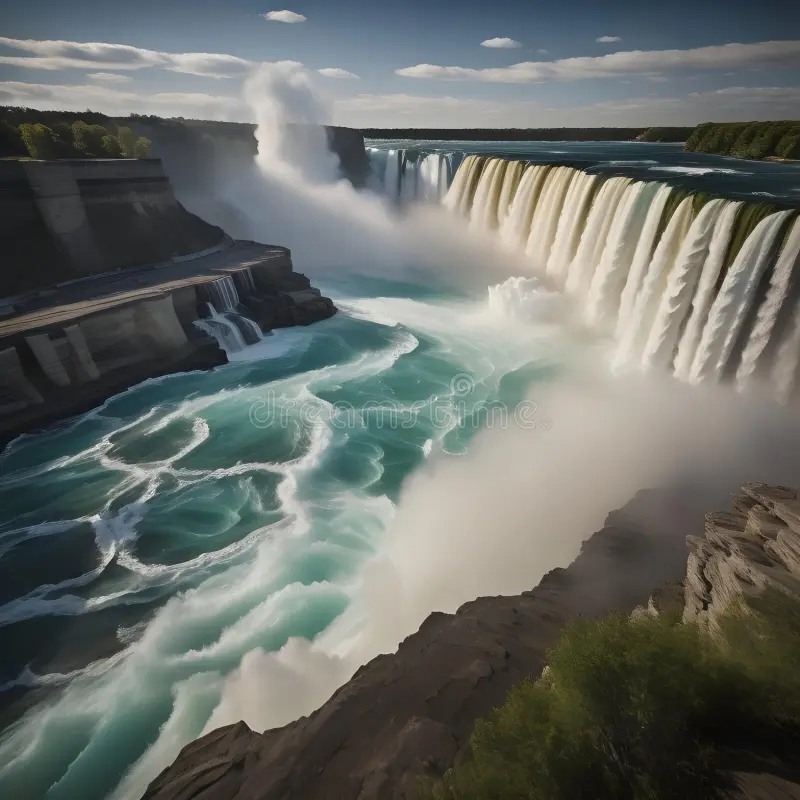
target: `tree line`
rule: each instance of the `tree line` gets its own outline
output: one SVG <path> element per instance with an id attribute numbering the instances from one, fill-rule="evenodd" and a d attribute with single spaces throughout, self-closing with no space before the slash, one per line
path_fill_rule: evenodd
<path id="1" fill-rule="evenodd" d="M 47 160 L 77 158 L 146 158 L 150 156 L 151 142 L 145 137 L 137 136 L 130 127 L 118 125 L 108 118 L 88 112 L 85 116 L 91 121 L 51 118 L 39 119 L 32 117 L 30 109 L 5 108 L 0 116 L 0 157 L 23 158 L 28 157 L 38 160 Z M 105 125 L 91 120 L 99 116 Z"/>
<path id="2" fill-rule="evenodd" d="M 686 142 L 685 147 L 686 151 L 755 159 L 773 158 L 792 159 L 800 159 L 800 121 L 763 121 L 758 122 L 724 123 L 704 123 L 697 126 Z"/>

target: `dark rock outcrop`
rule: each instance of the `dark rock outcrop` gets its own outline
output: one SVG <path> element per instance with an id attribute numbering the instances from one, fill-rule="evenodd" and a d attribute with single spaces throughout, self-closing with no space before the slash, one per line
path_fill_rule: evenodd
<path id="1" fill-rule="evenodd" d="M 242 722 L 213 732 L 184 748 L 177 760 L 152 783 L 145 796 L 148 800 L 396 800 L 409 797 L 420 774 L 440 774 L 466 754 L 474 720 L 502 702 L 510 686 L 527 676 L 540 675 L 547 652 L 568 620 L 577 616 L 602 616 L 615 609 L 630 610 L 646 601 L 654 585 L 680 579 L 686 569 L 684 533 L 702 526 L 703 511 L 699 499 L 684 491 L 641 491 L 628 505 L 608 516 L 605 526 L 584 543 L 579 556 L 568 568 L 550 571 L 535 590 L 511 597 L 480 598 L 461 607 L 455 614 L 434 613 L 390 655 L 381 655 L 364 666 L 316 712 L 285 727 L 257 735 Z"/>

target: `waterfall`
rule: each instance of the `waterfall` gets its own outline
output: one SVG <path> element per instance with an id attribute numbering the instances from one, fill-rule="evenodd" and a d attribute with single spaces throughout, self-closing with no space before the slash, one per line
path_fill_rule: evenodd
<path id="1" fill-rule="evenodd" d="M 632 258 L 632 262 L 626 283 L 621 295 L 616 330 L 616 338 L 621 339 L 632 315 L 641 285 L 650 263 L 657 241 L 663 215 L 672 194 L 672 188 L 668 186 L 655 184 L 658 188 L 651 204 Z"/>
<path id="2" fill-rule="evenodd" d="M 501 228 L 508 216 L 510 207 L 519 186 L 525 167 L 523 162 L 515 161 L 507 162 L 507 168 L 505 172 L 503 183 L 498 202 L 498 221 Z"/>
<path id="3" fill-rule="evenodd" d="M 591 201 L 599 181 L 599 176 L 582 172 L 578 172 L 571 184 L 564 205 L 564 212 L 561 217 L 553 246 L 546 267 L 547 273 L 563 283 L 576 253 L 586 222 Z"/>
<path id="4" fill-rule="evenodd" d="M 783 211 L 768 216 L 759 223 L 745 242 L 728 272 L 712 306 L 689 374 L 689 381 L 696 384 L 707 380 L 720 378 L 733 348 L 735 341 L 751 303 L 756 289 L 783 224 L 793 212 Z"/>
<path id="5" fill-rule="evenodd" d="M 661 367 L 666 368 L 672 364 L 678 338 L 710 250 L 717 222 L 726 204 L 724 200 L 713 200 L 706 204 L 694 221 L 683 243 L 674 268 L 668 278 L 667 285 L 654 319 L 644 351 L 642 362 L 645 368 Z"/>
<path id="6" fill-rule="evenodd" d="M 577 171 L 569 167 L 558 167 L 549 174 L 542 192 L 542 196 L 536 208 L 532 219 L 530 233 L 525 251 L 539 268 L 545 269 L 555 237 L 562 208 L 570 183 Z"/>
<path id="7" fill-rule="evenodd" d="M 800 220 L 789 221 L 793 213 L 772 205 L 712 198 L 657 182 L 621 177 L 607 178 L 568 166 L 530 164 L 517 160 L 471 155 L 463 159 L 441 204 L 469 221 L 470 228 L 496 232 L 504 247 L 528 256 L 531 274 L 544 274 L 583 304 L 587 324 L 614 339 L 612 370 L 671 370 L 678 379 L 694 383 L 735 377 L 739 390 L 757 380 L 768 379 L 774 392 L 784 403 L 795 394 L 800 353 Z M 509 316 L 527 316 L 543 296 L 534 278 L 523 276 L 490 288 L 489 306 Z M 442 164 L 433 160 L 423 173 L 432 177 Z M 435 196 L 435 190 L 424 190 L 424 196 Z"/>
<path id="8" fill-rule="evenodd" d="M 587 320 L 600 329 L 608 328 L 612 330 L 618 315 L 621 298 L 628 276 L 637 244 L 640 240 L 649 207 L 657 190 L 657 184 L 636 182 L 628 186 L 623 196 L 615 218 L 612 223 L 606 244 L 591 281 L 587 305 Z"/>
<path id="9" fill-rule="evenodd" d="M 475 227 L 482 229 L 494 229 L 499 225 L 498 208 L 508 162 L 502 159 L 489 159 L 480 177 L 473 201 L 470 213 L 471 224 Z"/>
<path id="10" fill-rule="evenodd" d="M 235 311 L 239 304 L 239 296 L 233 279 L 229 274 L 218 278 L 211 282 L 206 284 L 213 303 L 214 308 L 223 311 Z"/>
<path id="11" fill-rule="evenodd" d="M 513 249 L 523 246 L 529 235 L 532 216 L 545 181 L 550 171 L 550 166 L 533 166 L 525 170 L 516 194 L 500 232 L 502 241 Z M 460 173 L 460 169 L 454 181 L 454 187 Z"/>
<path id="12" fill-rule="evenodd" d="M 674 374 L 682 380 L 688 380 L 693 358 L 699 344 L 700 338 L 718 287 L 719 276 L 723 268 L 736 220 L 744 203 L 738 202 L 728 202 L 725 207 L 716 224 L 707 256 L 691 306 L 687 323 L 679 345 L 674 364 Z"/>
<path id="13" fill-rule="evenodd" d="M 254 344 L 263 339 L 263 334 L 259 326 L 252 320 L 235 312 L 228 311 L 219 313 L 212 303 L 206 303 L 209 314 L 208 318 L 195 320 L 194 326 L 216 340 L 220 346 L 228 354 L 239 352 L 249 345 Z"/>
<path id="14" fill-rule="evenodd" d="M 384 179 L 384 191 L 390 198 L 395 199 L 399 198 L 400 194 L 400 162 L 402 155 L 402 151 L 392 150 L 388 150 Z"/>
<path id="15" fill-rule="evenodd" d="M 793 292 L 793 284 L 797 284 L 796 270 L 800 267 L 800 218 L 796 218 L 771 275 L 769 288 L 765 299 L 758 308 L 757 317 L 741 359 L 736 375 L 737 384 L 741 388 L 746 388 L 752 381 L 769 348 L 770 341 L 780 341 L 781 335 L 779 320 L 783 311 L 789 307 L 789 299 Z M 794 346 L 793 355 L 785 354 L 790 361 L 792 376 L 796 370 L 798 347 Z M 779 362 L 775 364 L 779 374 L 785 369 Z M 793 299 L 797 302 L 796 295 Z"/>
<path id="16" fill-rule="evenodd" d="M 592 206 L 575 256 L 569 268 L 566 284 L 566 291 L 584 298 L 588 293 L 594 271 L 605 247 L 605 243 L 618 206 L 631 182 L 629 178 L 612 178 L 603 184 Z"/>

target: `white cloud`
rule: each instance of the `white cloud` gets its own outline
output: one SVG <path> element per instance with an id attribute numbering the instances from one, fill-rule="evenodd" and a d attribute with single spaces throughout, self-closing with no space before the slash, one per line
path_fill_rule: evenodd
<path id="1" fill-rule="evenodd" d="M 476 69 L 464 67 L 423 64 L 395 70 L 399 76 L 457 81 L 469 81 L 524 84 L 577 80 L 591 78 L 619 77 L 631 74 L 659 74 L 667 70 L 800 67 L 800 40 L 786 41 L 773 41 L 745 44 L 734 43 L 683 50 L 639 51 L 622 51 L 598 57 L 578 57 L 545 62 L 524 62 L 501 68 Z"/>
<path id="2" fill-rule="evenodd" d="M 249 119 L 249 110 L 240 98 L 228 96 L 218 96 L 201 93 L 188 93 L 168 92 L 142 95 L 102 85 L 76 85 L 34 84 L 9 81 L 0 83 L 0 104 L 18 105 L 51 110 L 83 111 L 87 108 L 114 116 L 122 116 L 135 113 L 228 121 L 243 121 Z"/>
<path id="3" fill-rule="evenodd" d="M 231 55 L 200 53 L 171 53 L 156 51 L 125 45 L 106 43 L 85 43 L 56 40 L 22 40 L 0 36 L 0 45 L 16 50 L 34 54 L 30 56 L 0 56 L 0 63 L 21 67 L 48 70 L 57 70 L 69 68 L 92 69 L 135 70 L 156 67 L 183 73 L 215 78 L 238 77 L 249 73 L 256 67 L 255 63 Z"/>
<path id="4" fill-rule="evenodd" d="M 268 12 L 262 15 L 266 20 L 271 21 L 293 24 L 305 22 L 308 18 L 306 16 L 287 10 L 286 10 Z"/>
<path id="5" fill-rule="evenodd" d="M 480 42 L 482 47 L 497 49 L 515 49 L 521 47 L 521 42 L 507 37 L 497 37 Z"/>
<path id="6" fill-rule="evenodd" d="M 754 119 L 790 118 L 800 104 L 800 87 L 733 87 L 668 98 L 642 97 L 602 102 L 584 106 L 549 108 L 534 102 L 496 101 L 480 99 L 417 96 L 406 94 L 363 94 L 338 101 L 334 109 L 337 124 L 359 127 L 423 127 L 446 128 L 473 127 L 568 127 L 607 126 L 694 125 L 704 121 L 721 122 Z"/>
<path id="7" fill-rule="evenodd" d="M 596 39 L 597 42 L 602 43 L 611 43 L 621 41 L 621 37 L 613 36 L 601 36 Z"/>
<path id="8" fill-rule="evenodd" d="M 116 73 L 100 72 L 95 73 L 90 73 L 86 76 L 90 79 L 108 82 L 125 83 L 133 81 L 133 78 L 129 76 Z"/>
<path id="9" fill-rule="evenodd" d="M 341 79 L 360 79 L 360 76 L 352 72 L 339 68 L 323 68 L 318 70 L 318 73 L 326 77 Z"/>
<path id="10" fill-rule="evenodd" d="M 541 48 L 536 51 L 540 54 L 546 55 L 550 52 L 546 49 L 541 49 Z"/>

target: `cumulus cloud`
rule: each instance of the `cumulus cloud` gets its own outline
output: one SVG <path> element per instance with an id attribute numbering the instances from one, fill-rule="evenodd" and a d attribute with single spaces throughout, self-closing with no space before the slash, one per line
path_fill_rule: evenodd
<path id="1" fill-rule="evenodd" d="M 541 48 L 536 51 L 540 54 L 546 55 L 550 52 L 546 49 Z"/>
<path id="2" fill-rule="evenodd" d="M 323 68 L 318 70 L 318 73 L 326 77 L 341 79 L 360 79 L 360 76 L 352 72 L 339 68 Z"/>
<path id="3" fill-rule="evenodd" d="M 621 37 L 615 36 L 601 36 L 596 39 L 597 42 L 602 43 L 611 43 L 621 41 Z"/>
<path id="4" fill-rule="evenodd" d="M 230 121 L 243 121 L 249 118 L 248 109 L 240 98 L 197 93 L 165 92 L 145 95 L 101 85 L 74 85 L 36 84 L 9 81 L 0 83 L 0 104 L 19 105 L 50 110 L 83 111 L 88 108 L 112 115 L 119 116 L 135 113 Z"/>
<path id="5" fill-rule="evenodd" d="M 658 74 L 668 70 L 707 70 L 740 68 L 800 68 L 800 40 L 762 42 L 746 44 L 734 43 L 683 50 L 635 51 L 622 51 L 598 57 L 578 57 L 545 62 L 524 62 L 501 68 L 476 69 L 464 67 L 423 64 L 395 70 L 399 76 L 457 81 L 470 81 L 519 84 L 570 81 L 592 78 L 618 77 L 631 74 Z"/>
<path id="6" fill-rule="evenodd" d="M 108 82 L 124 83 L 133 81 L 133 78 L 129 76 L 116 73 L 100 72 L 95 73 L 90 73 L 86 76 L 90 79 Z"/>
<path id="7" fill-rule="evenodd" d="M 521 47 L 521 42 L 507 37 L 495 37 L 497 38 L 488 39 L 480 43 L 482 47 L 498 49 L 515 49 Z"/>
<path id="8" fill-rule="evenodd" d="M 171 53 L 150 50 L 127 45 L 107 43 L 87 43 L 56 40 L 23 40 L 0 36 L 0 45 L 16 50 L 33 54 L 29 56 L 0 56 L 0 63 L 26 68 L 49 70 L 58 70 L 70 68 L 88 69 L 136 70 L 156 67 L 182 73 L 216 78 L 239 77 L 252 72 L 256 65 L 252 62 L 231 55 L 202 53 Z"/>
<path id="9" fill-rule="evenodd" d="M 262 15 L 266 20 L 271 21 L 293 24 L 305 22 L 308 18 L 306 16 L 287 10 L 286 10 L 268 12 Z"/>

